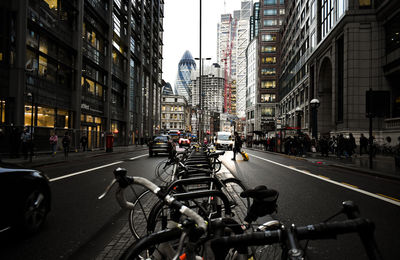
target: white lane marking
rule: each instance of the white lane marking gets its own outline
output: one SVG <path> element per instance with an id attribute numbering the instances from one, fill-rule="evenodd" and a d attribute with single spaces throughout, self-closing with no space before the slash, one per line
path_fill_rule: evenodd
<path id="1" fill-rule="evenodd" d="M 147 154 L 142 154 L 144 155 L 140 155 L 135 157 L 130 158 L 129 160 L 133 160 L 149 155 Z"/>
<path id="2" fill-rule="evenodd" d="M 301 170 L 282 164 L 260 157 L 257 156 L 253 154 L 249 154 L 250 157 L 250 155 L 261 160 L 263 160 L 279 166 L 293 170 L 304 174 L 321 180 L 327 182 L 355 191 L 377 199 L 382 200 L 400 207 L 400 202 L 395 201 L 385 197 L 380 196 L 370 192 L 357 188 L 340 183 L 320 176 L 309 173 L 305 171 Z"/>
<path id="3" fill-rule="evenodd" d="M 51 179 L 50 178 L 50 182 L 52 182 L 67 178 L 71 177 L 85 173 L 89 172 L 103 168 L 104 168 L 117 164 L 123 163 L 125 161 L 119 161 L 100 166 L 94 168 L 88 169 L 81 171 L 73 173 L 58 177 Z M 130 160 L 134 160 L 141 157 L 148 155 L 146 154 L 138 156 L 128 159 Z"/>

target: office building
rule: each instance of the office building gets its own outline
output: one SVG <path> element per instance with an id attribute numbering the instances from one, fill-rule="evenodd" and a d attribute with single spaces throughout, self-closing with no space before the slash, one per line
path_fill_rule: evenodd
<path id="1" fill-rule="evenodd" d="M 48 149 L 48 138 L 52 130 L 62 136 L 67 130 L 72 137 L 72 146 L 79 147 L 79 137 L 84 133 L 89 136 L 89 149 L 103 148 L 106 134 L 113 133 L 115 145 L 125 145 L 151 137 L 160 128 L 160 99 L 162 83 L 161 76 L 163 16 L 164 0 L 86 0 L 82 1 L 72 0 L 17 0 L 15 1 L 2 1 L 0 5 L 1 19 L 0 79 L 1 124 L 9 135 L 13 125 L 19 132 L 24 126 L 29 127 L 33 124 L 35 150 Z"/>
<path id="2" fill-rule="evenodd" d="M 319 136 L 354 133 L 357 141 L 361 133 L 368 134 L 369 127 L 367 94 L 369 90 L 373 91 L 371 104 L 377 104 L 371 107 L 374 117 L 372 121 L 373 133 L 378 142 L 382 142 L 389 135 L 394 141 L 400 132 L 398 99 L 400 95 L 397 86 L 399 76 L 400 44 L 399 38 L 400 10 L 400 1 L 355 0 L 341 1 L 315 0 L 313 1 L 288 1 L 286 8 L 288 15 L 284 25 L 283 33 L 282 70 L 280 94 L 282 98 L 281 103 L 281 113 L 287 120 L 288 125 L 297 125 L 294 114 L 294 110 L 298 107 L 304 112 L 300 122 L 302 131 L 311 132 L 312 126 L 317 126 Z M 316 120 L 312 121 L 310 103 L 311 99 L 318 99 L 320 103 Z"/>

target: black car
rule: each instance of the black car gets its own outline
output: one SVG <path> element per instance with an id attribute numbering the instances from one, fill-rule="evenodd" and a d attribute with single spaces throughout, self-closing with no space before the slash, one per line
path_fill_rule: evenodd
<path id="1" fill-rule="evenodd" d="M 166 153 L 171 154 L 172 151 L 176 149 L 176 146 L 172 139 L 169 135 L 161 135 L 159 136 L 155 136 L 152 141 L 149 142 L 149 156 L 153 156 L 153 154 L 157 155 L 159 153 Z"/>
<path id="2" fill-rule="evenodd" d="M 51 202 L 51 193 L 49 183 L 49 179 L 42 173 L 36 170 L 30 169 L 22 169 L 4 168 L 5 165 L 0 165 L 0 203 L 1 207 L 0 222 L 0 234 L 12 231 L 18 231 L 27 234 L 31 234 L 37 232 L 43 225 L 47 215 L 50 210 Z"/>

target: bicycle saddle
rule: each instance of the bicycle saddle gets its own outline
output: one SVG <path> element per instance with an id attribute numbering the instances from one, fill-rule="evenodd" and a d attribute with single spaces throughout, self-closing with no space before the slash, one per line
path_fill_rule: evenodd
<path id="1" fill-rule="evenodd" d="M 265 185 L 261 185 L 251 189 L 249 189 L 241 193 L 240 196 L 244 198 L 253 198 L 253 203 L 248 209 L 247 215 L 244 220 L 250 223 L 254 221 L 259 217 L 263 217 L 264 216 L 272 213 L 277 210 L 277 205 L 276 203 L 279 195 L 278 191 L 272 189 L 268 189 Z"/>

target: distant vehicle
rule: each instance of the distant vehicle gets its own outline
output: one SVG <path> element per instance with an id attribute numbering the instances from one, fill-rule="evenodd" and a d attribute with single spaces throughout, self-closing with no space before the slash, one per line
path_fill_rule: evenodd
<path id="1" fill-rule="evenodd" d="M 36 233 L 44 224 L 51 205 L 51 194 L 48 177 L 36 170 L 30 169 L 15 169 L 6 165 L 0 164 L 0 204 L 2 209 L 0 216 L 0 235 L 3 233 L 7 233 L 10 231 L 16 231 L 28 234 Z"/>
<path id="2" fill-rule="evenodd" d="M 176 146 L 172 139 L 169 135 L 158 135 L 160 136 L 155 136 L 153 140 L 149 142 L 149 155 L 150 157 L 154 155 L 153 154 L 157 155 L 159 153 L 166 153 L 170 154 L 174 149 L 175 151 L 175 146 Z"/>
<path id="3" fill-rule="evenodd" d="M 171 136 L 171 137 L 173 141 L 173 142 L 177 143 L 178 142 L 181 135 L 181 132 L 178 130 L 169 130 L 168 135 Z"/>
<path id="4" fill-rule="evenodd" d="M 179 147 L 188 146 L 190 146 L 190 140 L 186 138 L 180 138 L 179 141 Z"/>
<path id="5" fill-rule="evenodd" d="M 226 149 L 231 150 L 233 149 L 234 141 L 230 132 L 217 132 L 216 139 L 215 143 L 216 149 Z"/>

